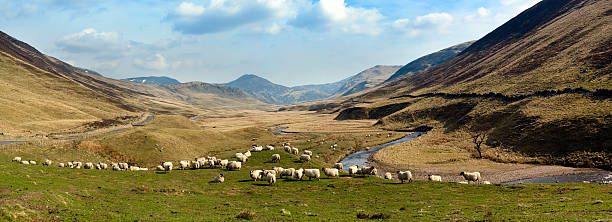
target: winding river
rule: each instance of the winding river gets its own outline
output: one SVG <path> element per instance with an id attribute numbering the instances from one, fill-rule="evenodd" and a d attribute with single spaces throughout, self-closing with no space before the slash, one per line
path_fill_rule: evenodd
<path id="1" fill-rule="evenodd" d="M 345 157 L 341 162 L 343 165 L 343 169 L 348 171 L 348 168 L 353 165 L 357 165 L 361 167 L 368 165 L 368 159 L 374 154 L 380 150 L 393 145 L 409 141 L 414 139 L 424 134 L 424 132 L 414 132 L 400 139 L 396 140 L 374 147 L 367 150 L 363 150 L 352 153 Z"/>

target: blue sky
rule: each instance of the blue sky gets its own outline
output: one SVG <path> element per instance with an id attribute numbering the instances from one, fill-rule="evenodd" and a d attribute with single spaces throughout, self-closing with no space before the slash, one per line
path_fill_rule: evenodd
<path id="1" fill-rule="evenodd" d="M 96 70 L 109 77 L 116 78 L 155 75 L 166 75 L 183 82 L 196 81 L 219 83 L 228 82 L 244 74 L 257 74 L 274 82 L 290 86 L 306 84 L 326 83 L 340 80 L 375 65 L 403 65 L 420 56 L 466 41 L 478 39 L 534 4 L 539 0 L 292 0 L 130 0 L 0 0 L 0 30 L 32 45 L 41 51 L 77 66 Z"/>

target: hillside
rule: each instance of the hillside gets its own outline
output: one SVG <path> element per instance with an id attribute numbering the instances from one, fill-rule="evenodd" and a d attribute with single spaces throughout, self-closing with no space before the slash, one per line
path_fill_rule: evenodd
<path id="1" fill-rule="evenodd" d="M 493 31 L 447 62 L 407 77 L 400 78 L 355 99 L 343 102 L 339 107 L 347 107 L 338 115 L 338 119 L 379 119 L 378 126 L 390 129 L 413 129 L 424 126 L 443 129 L 445 133 L 459 140 L 465 139 L 469 129 L 485 132 L 488 137 L 485 143 L 488 148 L 515 151 L 525 155 L 547 157 L 546 163 L 588 167 L 610 168 L 605 164 L 612 159 L 612 118 L 611 83 L 612 57 L 612 1 L 574 0 L 544 0 Z"/>
<path id="2" fill-rule="evenodd" d="M 333 98 L 351 95 L 374 87 L 378 85 L 388 79 L 392 74 L 397 72 L 402 66 L 386 66 L 378 65 L 368 69 L 361 72 L 342 81 L 344 84 L 337 89 L 335 93 L 333 93 L 331 97 Z"/>
<path id="3" fill-rule="evenodd" d="M 179 84 L 181 83 L 177 80 L 169 77 L 161 76 L 151 76 L 147 77 L 138 77 L 122 79 L 122 80 L 132 82 L 144 84 L 161 85 L 166 85 Z"/>

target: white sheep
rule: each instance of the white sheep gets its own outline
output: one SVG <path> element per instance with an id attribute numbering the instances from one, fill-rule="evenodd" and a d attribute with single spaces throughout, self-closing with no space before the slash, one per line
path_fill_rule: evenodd
<path id="1" fill-rule="evenodd" d="M 442 181 L 442 177 L 438 175 L 428 175 L 427 177 L 429 181 L 443 182 Z"/>
<path id="2" fill-rule="evenodd" d="M 86 169 L 94 169 L 94 167 L 93 163 L 89 162 L 85 163 L 83 168 Z"/>
<path id="3" fill-rule="evenodd" d="M 335 168 L 322 168 L 322 170 L 326 176 L 331 177 L 339 177 L 339 170 Z"/>
<path id="4" fill-rule="evenodd" d="M 46 162 L 43 162 L 43 166 L 48 166 L 52 165 L 52 161 L 47 159 L 47 160 L 44 161 Z"/>
<path id="5" fill-rule="evenodd" d="M 401 182 L 402 183 L 407 180 L 408 182 L 412 182 L 413 178 L 412 173 L 409 171 L 397 171 L 398 177 L 398 178 Z"/>
<path id="6" fill-rule="evenodd" d="M 157 167 L 156 165 L 156 171 L 164 171 L 165 170 L 163 166 L 162 165 L 158 165 Z"/>
<path id="7" fill-rule="evenodd" d="M 294 169 L 296 168 L 289 168 L 287 169 L 283 169 L 279 174 L 281 178 L 284 176 L 292 177 L 294 174 L 296 170 Z"/>
<path id="8" fill-rule="evenodd" d="M 313 180 L 311 179 L 314 178 L 318 180 L 320 180 L 320 173 L 319 169 L 304 169 L 304 175 L 310 178 L 309 179 L 309 180 Z"/>
<path id="9" fill-rule="evenodd" d="M 31 165 L 37 165 L 37 162 L 33 160 L 30 160 L 29 163 Z"/>
<path id="10" fill-rule="evenodd" d="M 482 185 L 483 184 L 491 184 L 491 182 L 489 181 L 485 181 L 487 180 L 483 181 Z"/>
<path id="11" fill-rule="evenodd" d="M 275 150 L 275 147 L 271 145 L 267 145 L 266 148 L 266 150 L 270 150 L 271 151 Z"/>
<path id="12" fill-rule="evenodd" d="M 377 173 L 377 169 L 373 166 L 365 166 L 360 169 L 360 173 L 364 175 L 376 175 Z"/>
<path id="13" fill-rule="evenodd" d="M 24 165 L 28 165 L 31 163 L 28 161 L 24 161 L 26 160 L 19 162 Z"/>
<path id="14" fill-rule="evenodd" d="M 304 154 L 306 154 L 312 156 L 313 155 L 312 151 L 308 150 L 304 150 Z"/>
<path id="15" fill-rule="evenodd" d="M 83 166 L 82 162 L 73 161 L 72 164 L 72 168 L 75 169 L 79 169 Z"/>
<path id="16" fill-rule="evenodd" d="M 142 169 L 140 167 L 136 166 L 130 166 L 129 169 L 129 171 L 139 171 Z"/>
<path id="17" fill-rule="evenodd" d="M 468 182 L 477 182 L 475 183 L 482 181 L 482 180 L 481 176 L 479 172 L 461 172 L 459 175 L 463 176 Z"/>
<path id="18" fill-rule="evenodd" d="M 67 162 L 66 165 L 67 168 L 73 168 L 74 166 L 75 165 L 71 162 Z"/>
<path id="19" fill-rule="evenodd" d="M 219 161 L 217 165 L 219 165 L 221 168 L 225 168 L 229 162 L 229 160 L 227 159 L 222 159 L 224 160 L 219 160 Z"/>
<path id="20" fill-rule="evenodd" d="M 338 169 L 339 171 L 343 170 L 343 164 L 341 163 L 335 163 L 333 167 L 334 168 Z"/>
<path id="21" fill-rule="evenodd" d="M 250 175 L 253 180 L 256 181 L 259 179 L 262 179 L 263 175 L 263 171 L 261 170 L 252 170 L 251 172 L 250 170 Z"/>
<path id="22" fill-rule="evenodd" d="M 179 167 L 182 169 L 180 170 L 184 170 L 188 168 L 189 168 L 189 161 L 185 160 L 181 160 L 180 162 L 179 160 Z"/>
<path id="23" fill-rule="evenodd" d="M 253 146 L 251 150 L 253 152 L 259 152 L 263 151 L 263 147 L 261 146 Z"/>
<path id="24" fill-rule="evenodd" d="M 300 169 L 294 171 L 293 177 L 296 179 L 302 180 L 304 173 L 304 169 L 300 168 Z"/>
<path id="25" fill-rule="evenodd" d="M 252 155 L 251 151 L 248 151 L 243 154 L 244 155 L 248 157 L 251 157 Z"/>
<path id="26" fill-rule="evenodd" d="M 461 182 L 457 182 L 460 184 L 470 184 L 466 181 L 459 181 Z"/>
<path id="27" fill-rule="evenodd" d="M 129 164 L 124 162 L 123 163 L 119 163 L 119 166 L 121 170 L 129 170 Z"/>
<path id="28" fill-rule="evenodd" d="M 276 171 L 274 170 L 263 170 L 263 175 L 266 176 L 270 174 L 272 174 L 276 175 Z"/>
<path id="29" fill-rule="evenodd" d="M 230 171 L 235 170 L 239 171 L 241 168 L 242 163 L 237 161 L 232 161 L 230 162 L 229 162 L 226 168 Z"/>
<path id="30" fill-rule="evenodd" d="M 58 163 L 58 167 L 62 168 L 66 166 L 65 165 L 64 163 Z"/>
<path id="31" fill-rule="evenodd" d="M 223 183 L 224 181 L 224 175 L 222 174 L 220 174 L 214 178 L 214 182 L 217 183 Z"/>
<path id="32" fill-rule="evenodd" d="M 298 155 L 299 153 L 299 149 L 294 147 L 291 149 L 291 153 L 294 155 Z"/>
<path id="33" fill-rule="evenodd" d="M 121 171 L 121 167 L 120 169 L 119 165 L 113 165 L 112 168 L 113 171 Z"/>
<path id="34" fill-rule="evenodd" d="M 384 179 L 391 180 L 392 178 L 392 174 L 390 172 L 386 172 L 384 175 Z"/>
<path id="35" fill-rule="evenodd" d="M 248 159 L 248 157 L 244 155 L 240 156 L 237 158 L 237 161 L 244 163 L 246 163 Z"/>
<path id="36" fill-rule="evenodd" d="M 20 163 L 22 160 L 22 158 L 20 157 L 14 157 L 12 161 L 15 162 Z"/>
<path id="37" fill-rule="evenodd" d="M 138 170 L 143 171 L 147 171 L 150 169 L 146 168 L 141 168 Z"/>
<path id="38" fill-rule="evenodd" d="M 300 160 L 303 162 L 309 162 L 311 160 L 311 156 L 306 154 L 304 154 L 300 156 Z"/>
<path id="39" fill-rule="evenodd" d="M 266 179 L 270 186 L 271 185 L 272 185 L 276 183 L 276 174 L 272 173 L 270 173 L 266 175 Z"/>
<path id="40" fill-rule="evenodd" d="M 200 169 L 201 167 L 200 161 L 192 161 L 191 166 L 192 169 Z"/>
<path id="41" fill-rule="evenodd" d="M 276 174 L 280 175 L 280 174 L 284 169 L 281 167 L 273 167 L 273 169 L 276 173 Z"/>
<path id="42" fill-rule="evenodd" d="M 163 167 L 165 171 L 171 171 L 173 168 L 173 163 L 171 162 L 162 162 L 161 164 Z"/>
<path id="43" fill-rule="evenodd" d="M 358 173 L 359 170 L 358 165 L 351 165 L 353 166 L 349 167 L 349 174 L 353 175 Z"/>
<path id="44" fill-rule="evenodd" d="M 290 153 L 291 153 L 292 148 L 289 146 L 285 146 L 283 147 L 285 152 Z"/>
<path id="45" fill-rule="evenodd" d="M 244 155 L 243 153 L 235 153 L 235 158 L 237 159 Z"/>
<path id="46" fill-rule="evenodd" d="M 271 157 L 271 161 L 274 162 L 280 162 L 281 158 L 282 157 L 278 154 L 273 154 Z"/>

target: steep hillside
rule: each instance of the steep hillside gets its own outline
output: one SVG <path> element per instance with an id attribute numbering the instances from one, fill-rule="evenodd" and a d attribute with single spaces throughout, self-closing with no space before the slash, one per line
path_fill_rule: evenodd
<path id="1" fill-rule="evenodd" d="M 376 86 L 388 79 L 392 74 L 397 72 L 402 66 L 389 66 L 377 65 L 377 66 L 370 68 L 359 73 L 344 80 L 340 81 L 344 83 L 332 95 L 333 98 L 338 97 L 346 96 L 366 90 Z"/>
<path id="2" fill-rule="evenodd" d="M 435 66 L 450 60 L 460 53 L 472 44 L 475 41 L 470 41 L 468 42 L 462 43 L 439 51 L 419 58 L 413 61 L 402 67 L 384 82 L 388 82 L 401 77 L 419 72 Z"/>
<path id="3" fill-rule="evenodd" d="M 401 77 L 375 90 L 335 106 L 347 108 L 338 114 L 338 119 L 354 119 L 367 118 L 380 119 L 378 126 L 393 129 L 413 129 L 428 126 L 444 129 L 444 132 L 459 139 L 465 139 L 469 133 L 484 132 L 488 137 L 485 143 L 491 148 L 517 151 L 527 155 L 547 157 L 549 163 L 589 167 L 610 168 L 606 165 L 612 158 L 612 83 L 610 79 L 612 70 L 612 0 L 544 0 L 490 33 L 447 62 L 410 76 Z"/>
<path id="4" fill-rule="evenodd" d="M 126 81 L 145 84 L 160 85 L 166 85 L 179 84 L 181 83 L 177 80 L 169 77 L 161 76 L 151 76 L 147 77 L 141 77 L 127 78 L 122 80 Z"/>

